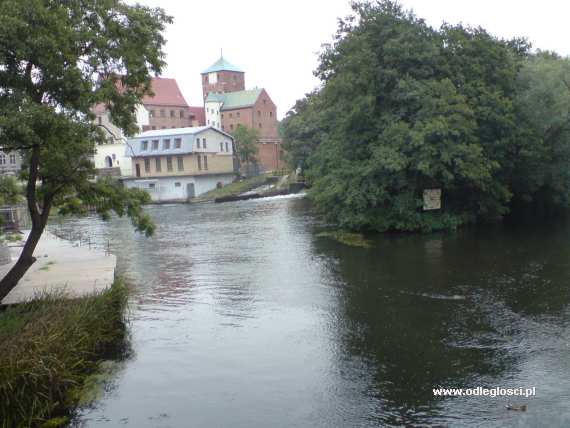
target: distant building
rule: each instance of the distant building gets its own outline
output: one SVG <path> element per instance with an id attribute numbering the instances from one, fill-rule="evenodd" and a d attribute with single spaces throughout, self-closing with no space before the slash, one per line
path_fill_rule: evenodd
<path id="1" fill-rule="evenodd" d="M 95 115 L 95 122 L 102 130 L 106 138 L 106 143 L 97 145 L 96 152 L 93 158 L 93 162 L 100 175 L 125 176 L 131 175 L 131 161 L 126 155 L 126 144 L 127 140 L 121 129 L 111 122 L 109 113 L 103 103 L 94 107 L 93 112 Z M 140 104 L 136 110 L 136 119 L 139 130 L 149 123 L 148 111 Z"/>
<path id="2" fill-rule="evenodd" d="M 22 164 L 22 160 L 20 154 L 16 152 L 5 152 L 0 146 L 0 175 L 3 176 L 11 175 L 12 176 L 16 176 L 20 172 Z"/>
<path id="3" fill-rule="evenodd" d="M 190 107 L 185 100 L 181 92 L 175 79 L 156 77 L 152 79 L 151 87 L 154 94 L 152 97 L 147 95 L 143 99 L 143 105 L 149 113 L 149 123 L 143 127 L 143 131 L 152 130 L 201 126 L 205 125 L 203 107 Z"/>
<path id="4" fill-rule="evenodd" d="M 266 90 L 261 88 L 245 90 L 245 73 L 222 57 L 202 73 L 202 83 L 205 107 L 206 125 L 210 125 L 232 134 L 239 124 L 255 129 L 259 132 L 258 151 L 258 162 L 265 171 L 272 171 L 284 167 L 283 154 L 277 128 L 277 109 Z"/>
<path id="5" fill-rule="evenodd" d="M 136 113 L 136 121 L 140 131 L 159 129 L 199 126 L 205 124 L 204 111 L 203 107 L 192 107 L 187 104 L 179 88 L 175 79 L 156 77 L 152 79 L 151 86 L 154 95 L 144 97 L 141 105 L 137 106 Z M 100 126 L 105 134 L 107 143 L 98 146 L 93 161 L 100 175 L 132 176 L 130 159 L 125 155 L 130 152 L 126 149 L 127 139 L 122 130 L 112 123 L 107 109 L 102 103 L 94 107 L 95 123 Z"/>
<path id="6" fill-rule="evenodd" d="M 134 176 L 124 180 L 125 186 L 129 188 L 137 187 L 149 192 L 153 201 L 185 201 L 208 191 L 232 182 L 235 176 L 233 160 L 233 138 L 228 134 L 211 126 L 181 128 L 146 131 L 128 140 L 129 152 L 132 162 L 132 169 Z"/>
<path id="7" fill-rule="evenodd" d="M 230 63 L 222 57 L 208 68 L 202 72 L 202 83 L 204 100 L 206 99 L 209 93 L 221 93 L 242 91 L 245 90 L 245 72 L 244 72 Z"/>

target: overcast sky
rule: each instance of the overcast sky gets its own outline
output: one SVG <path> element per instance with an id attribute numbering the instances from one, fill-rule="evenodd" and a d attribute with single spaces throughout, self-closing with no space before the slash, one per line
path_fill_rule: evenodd
<path id="1" fill-rule="evenodd" d="M 202 105 L 200 73 L 219 58 L 221 48 L 226 59 L 246 72 L 246 87 L 265 87 L 277 105 L 279 118 L 283 117 L 296 101 L 319 84 L 312 73 L 317 64 L 317 55 L 323 43 L 330 41 L 337 27 L 337 17 L 346 16 L 350 11 L 349 0 L 189 0 L 138 0 L 143 4 L 163 7 L 175 20 L 165 33 L 168 40 L 166 48 L 168 66 L 164 71 L 163 76 L 176 78 L 188 103 L 194 105 Z M 414 9 L 418 16 L 426 19 L 430 25 L 438 27 L 443 21 L 481 26 L 501 37 L 527 36 L 535 48 L 554 50 L 563 55 L 570 55 L 570 2 L 566 0 L 401 0 L 403 6 Z"/>

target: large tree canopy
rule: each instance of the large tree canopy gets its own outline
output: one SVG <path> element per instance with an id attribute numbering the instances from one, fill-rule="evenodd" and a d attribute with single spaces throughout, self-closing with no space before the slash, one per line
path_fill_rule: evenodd
<path id="1" fill-rule="evenodd" d="M 545 161 L 539 154 L 544 138 L 524 122 L 523 113 L 533 114 L 530 105 L 525 108 L 520 93 L 521 80 L 528 65 L 529 46 L 523 39 L 501 40 L 482 29 L 445 25 L 437 31 L 391 0 L 353 4 L 354 16 L 341 21 L 334 42 L 324 48 L 316 74 L 322 81 L 322 87 L 299 102 L 284 120 L 283 129 L 286 146 L 292 166 L 302 165 L 313 183 L 310 195 L 319 209 L 331 220 L 346 228 L 382 231 L 392 230 L 421 231 L 449 228 L 476 221 L 497 219 L 508 213 L 515 193 L 524 188 L 530 201 L 541 184 L 535 183 L 530 189 L 523 166 Z M 442 188 L 442 210 L 423 211 L 423 190 Z M 529 70 L 527 80 L 538 77 L 535 71 Z"/>
<path id="2" fill-rule="evenodd" d="M 102 103 L 108 107 L 112 121 L 129 134 L 136 132 L 135 107 L 150 90 L 150 78 L 164 67 L 164 40 L 162 32 L 171 19 L 160 9 L 153 9 L 138 5 L 130 6 L 119 0 L 80 0 L 58 1 L 32 0 L 0 0 L 0 135 L 0 145 L 9 151 L 20 151 L 24 160 L 23 175 L 27 183 L 26 196 L 32 222 L 32 229 L 18 262 L 0 283 L 0 301 L 34 262 L 33 251 L 45 227 L 51 207 L 60 206 L 63 212 L 76 212 L 84 210 L 86 203 L 106 217 L 112 209 L 120 215 L 129 215 L 137 229 L 152 234 L 153 224 L 140 208 L 149 196 L 140 191 L 126 190 L 110 182 L 95 182 L 90 179 L 94 174 L 92 159 L 97 143 L 103 141 L 103 135 L 92 122 L 92 106 Z"/>

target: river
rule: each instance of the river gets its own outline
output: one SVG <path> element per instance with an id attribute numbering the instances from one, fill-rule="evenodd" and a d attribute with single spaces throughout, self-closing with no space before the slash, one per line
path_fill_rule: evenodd
<path id="1" fill-rule="evenodd" d="M 570 226 L 554 223 L 538 227 L 492 227 L 468 229 L 456 233 L 377 237 L 372 248 L 353 248 L 319 235 L 324 226 L 312 215 L 308 202 L 302 198 L 279 197 L 222 204 L 154 206 L 148 209 L 158 225 L 156 235 L 149 239 L 134 232 L 127 219 L 115 219 L 106 223 L 93 218 L 69 219 L 59 229 L 91 235 L 91 241 L 107 245 L 118 257 L 120 271 L 131 287 L 130 306 L 131 355 L 117 370 L 100 400 L 80 413 L 79 427 L 365 427 L 388 426 L 570 426 Z M 433 387 L 455 388 L 535 387 L 535 398 L 434 397 Z M 528 404 L 527 412 L 506 410 L 506 404 Z"/>

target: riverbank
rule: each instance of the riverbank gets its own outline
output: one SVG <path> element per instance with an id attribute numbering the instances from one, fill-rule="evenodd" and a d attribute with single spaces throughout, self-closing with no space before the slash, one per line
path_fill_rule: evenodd
<path id="1" fill-rule="evenodd" d="M 125 313 L 127 301 L 127 289 L 121 281 L 116 281 L 108 290 L 71 300 L 63 298 L 57 294 L 48 294 L 26 303 L 6 307 L 0 313 L 0 415 L 1 427 L 26 426 L 62 426 L 68 423 L 91 377 L 97 373 L 103 361 L 119 357 L 126 347 L 127 335 Z"/>
<path id="2" fill-rule="evenodd" d="M 111 286 L 115 278 L 116 257 L 106 249 L 93 246 L 89 243 L 81 242 L 73 242 L 59 237 L 45 230 L 34 252 L 37 259 L 17 285 L 1 302 L 5 305 L 24 302 L 44 293 L 66 294 L 72 297 L 78 297 L 105 290 Z M 0 277 L 4 276 L 17 260 L 23 247 L 28 232 L 24 232 L 21 241 L 8 243 L 12 262 L 0 266 Z"/>
<path id="3" fill-rule="evenodd" d="M 212 190 L 191 200 L 192 203 L 211 202 L 218 198 L 232 196 L 236 196 L 252 190 L 265 184 L 266 184 L 270 176 L 269 174 L 264 174 L 257 176 L 248 178 L 229 184 L 217 189 Z"/>

